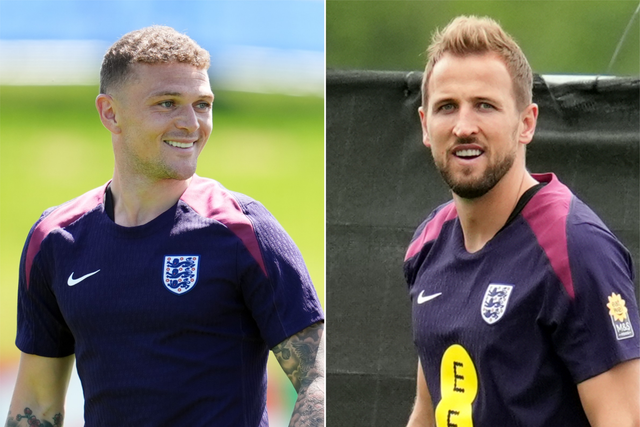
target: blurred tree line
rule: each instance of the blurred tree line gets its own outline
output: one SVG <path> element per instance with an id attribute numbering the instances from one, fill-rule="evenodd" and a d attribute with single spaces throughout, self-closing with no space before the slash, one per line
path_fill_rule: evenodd
<path id="1" fill-rule="evenodd" d="M 443 27 L 456 16 L 463 14 L 470 15 L 489 16 L 501 23 L 504 29 L 513 36 L 523 49 L 535 73 L 544 74 L 605 74 L 619 42 L 639 4 L 638 0 L 564 0 L 546 1 L 521 0 L 499 1 L 490 0 L 370 1 L 326 0 L 326 61 L 328 69 L 422 70 L 426 61 L 425 51 L 434 29 Z M 640 75 L 640 18 L 636 16 L 609 74 L 618 75 Z"/>

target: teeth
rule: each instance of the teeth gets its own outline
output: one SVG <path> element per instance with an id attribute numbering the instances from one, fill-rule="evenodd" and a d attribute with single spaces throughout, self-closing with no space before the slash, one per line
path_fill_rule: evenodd
<path id="1" fill-rule="evenodd" d="M 483 153 L 480 150 L 476 149 L 464 149 L 466 150 L 461 150 L 457 152 L 456 151 L 456 156 L 461 157 L 474 157 L 479 156 Z"/>
<path id="2" fill-rule="evenodd" d="M 174 141 L 168 140 L 165 141 L 165 142 L 170 145 L 175 147 L 182 148 L 187 148 L 191 147 L 194 143 L 195 142 L 187 143 L 182 143 Z"/>

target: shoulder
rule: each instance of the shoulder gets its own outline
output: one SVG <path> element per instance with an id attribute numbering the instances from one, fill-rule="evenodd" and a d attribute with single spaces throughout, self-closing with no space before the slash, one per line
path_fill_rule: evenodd
<path id="1" fill-rule="evenodd" d="M 525 219 L 530 225 L 537 237 L 543 235 L 545 231 L 553 230 L 565 233 L 569 232 L 578 224 L 587 224 L 594 227 L 606 229 L 605 225 L 595 213 L 583 202 L 573 194 L 569 188 L 560 182 L 554 174 L 533 175 L 540 181 L 548 183 L 541 190 L 537 192 L 525 207 L 522 212 Z"/>
<path id="2" fill-rule="evenodd" d="M 625 285 L 633 290 L 634 267 L 631 254 L 625 246 L 592 210 L 580 200 L 576 199 L 572 207 L 572 212 L 567 221 L 567 243 L 573 272 L 576 277 L 581 278 L 580 282 L 586 285 L 592 285 L 596 283 L 600 286 L 604 286 L 606 291 L 615 291 L 617 287 Z M 585 288 L 584 292 L 594 290 Z M 616 280 L 615 284 L 609 283 Z M 609 285 L 614 285 L 610 290 Z"/>
<path id="3" fill-rule="evenodd" d="M 570 298 L 575 298 L 575 290 L 576 274 L 581 274 L 576 267 L 583 264 L 582 260 L 591 259 L 596 253 L 600 253 L 604 258 L 611 258 L 611 249 L 616 248 L 616 252 L 626 253 L 626 250 L 595 213 L 552 174 L 534 176 L 540 181 L 548 183 L 529 202 L 521 213 L 531 229 L 538 243 L 545 253 L 555 273 L 562 283 Z"/>
<path id="4" fill-rule="evenodd" d="M 42 243 L 49 234 L 56 230 L 65 228 L 71 225 L 103 203 L 104 195 L 107 183 L 63 204 L 46 210 L 32 228 L 27 241 L 25 262 L 27 275 L 35 257 L 40 250 Z"/>
<path id="5" fill-rule="evenodd" d="M 34 226 L 34 231 L 36 230 L 40 233 L 46 233 L 56 228 L 63 228 L 73 223 L 86 214 L 102 204 L 104 200 L 104 196 L 107 184 L 89 191 L 88 192 L 61 205 L 46 209 Z"/>
<path id="6" fill-rule="evenodd" d="M 454 202 L 451 200 L 435 209 L 420 225 L 415 232 L 405 255 L 405 262 L 412 258 L 421 251 L 424 246 L 430 242 L 434 241 L 440 234 L 443 228 L 444 224 L 458 217 Z"/>
<path id="7" fill-rule="evenodd" d="M 181 197 L 181 200 L 189 206 L 197 213 L 203 217 L 216 220 L 226 226 L 230 226 L 246 224 L 249 221 L 248 216 L 255 211 L 266 211 L 265 207 L 255 200 L 243 194 L 229 190 L 215 180 L 194 175 L 192 181 L 187 189 Z"/>
<path id="8" fill-rule="evenodd" d="M 195 212 L 202 217 L 213 220 L 222 225 L 239 238 L 262 269 L 266 272 L 265 264 L 261 248 L 265 239 L 261 230 L 265 228 L 280 228 L 279 224 L 261 203 L 243 194 L 229 190 L 215 180 L 194 175 L 189 186 L 180 199 Z"/>
<path id="9" fill-rule="evenodd" d="M 522 214 L 527 222 L 532 226 L 534 233 L 543 227 L 551 221 L 564 221 L 568 216 L 574 196 L 568 187 L 561 183 L 554 174 L 541 174 L 533 176 L 539 181 L 547 184 L 536 193 L 523 209 Z"/>

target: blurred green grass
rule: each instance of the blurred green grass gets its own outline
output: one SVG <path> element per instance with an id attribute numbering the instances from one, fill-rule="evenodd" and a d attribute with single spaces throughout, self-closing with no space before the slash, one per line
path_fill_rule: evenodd
<path id="1" fill-rule="evenodd" d="M 19 257 L 28 231 L 44 209 L 60 204 L 106 182 L 113 174 L 113 158 L 110 135 L 100 122 L 93 103 L 99 88 L 90 86 L 64 87 L 23 87 L 1 86 L 0 94 L 0 362 L 16 361 L 19 353 L 14 345 Z M 324 307 L 324 103 L 322 98 L 233 92 L 217 92 L 214 107 L 214 128 L 208 144 L 200 158 L 197 173 L 217 180 L 229 189 L 246 194 L 260 201 L 270 210 L 292 237 L 302 252 Z"/>

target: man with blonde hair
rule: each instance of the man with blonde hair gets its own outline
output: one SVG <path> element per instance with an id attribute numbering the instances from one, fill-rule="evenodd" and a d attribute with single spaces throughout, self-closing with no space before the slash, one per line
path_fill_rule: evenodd
<path id="1" fill-rule="evenodd" d="M 46 210 L 28 234 L 20 266 L 17 345 L 22 352 L 18 377 L 6 426 L 63 425 L 65 396 L 75 356 L 85 398 L 85 426 L 267 426 L 266 397 L 266 367 L 268 351 L 272 350 L 299 394 L 290 425 L 323 426 L 324 394 L 323 314 L 301 254 L 284 230 L 262 205 L 244 195 L 227 190 L 217 182 L 195 175 L 197 160 L 211 133 L 213 100 L 208 76 L 209 54 L 188 37 L 168 27 L 155 26 L 125 34 L 105 54 L 96 106 L 102 123 L 111 133 L 115 159 L 114 177 L 104 185 L 58 207 Z"/>
<path id="2" fill-rule="evenodd" d="M 418 353 L 417 396 L 408 426 L 563 426 L 640 426 L 640 327 L 633 282 L 633 268 L 629 253 L 594 213 L 552 174 L 530 174 L 525 166 L 525 147 L 533 140 L 539 108 L 532 101 L 532 70 L 517 43 L 492 19 L 461 16 L 433 36 L 423 82 L 423 103 L 419 109 L 424 145 L 431 149 L 435 165 L 452 191 L 453 200 L 435 209 L 416 231 L 406 254 L 404 269 L 411 297 L 414 338 Z"/>

